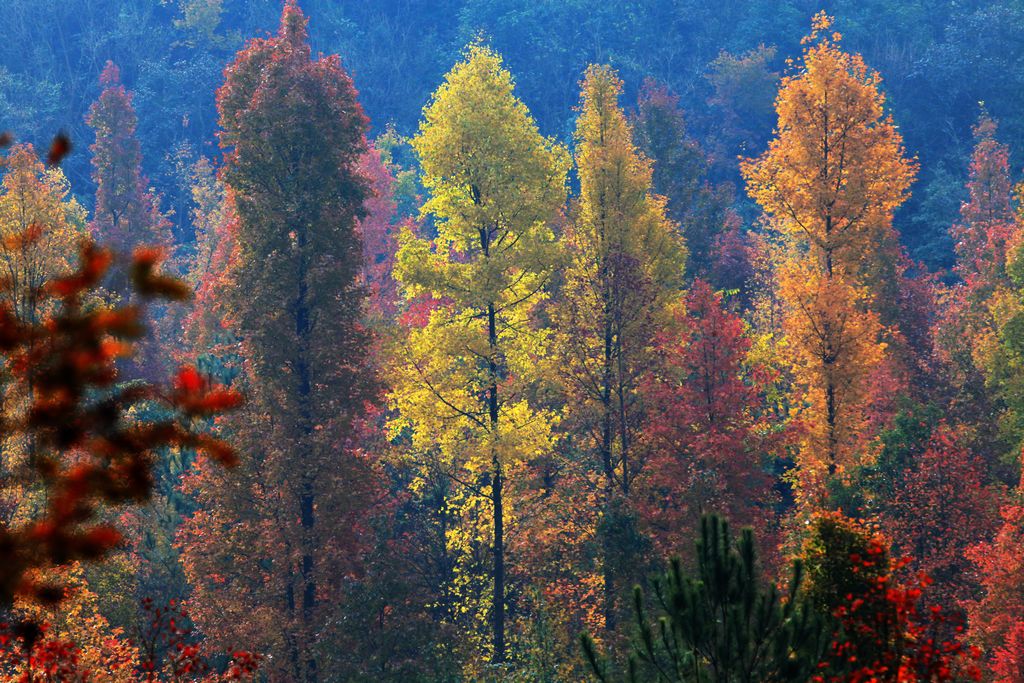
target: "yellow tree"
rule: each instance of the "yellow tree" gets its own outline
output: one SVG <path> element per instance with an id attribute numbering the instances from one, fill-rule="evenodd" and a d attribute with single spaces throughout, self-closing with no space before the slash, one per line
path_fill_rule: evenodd
<path id="1" fill-rule="evenodd" d="M 65 679 L 58 674 L 51 680 L 37 670 L 35 677 L 23 670 L 8 675 L 0 674 L 0 682 L 34 680 L 88 681 L 92 683 L 134 683 L 140 680 L 137 672 L 140 658 L 138 650 L 121 627 L 112 626 L 100 607 L 101 599 L 88 584 L 82 564 L 74 563 L 66 566 L 49 570 L 47 578 L 57 579 L 64 587 L 63 598 L 59 604 L 50 607 L 31 600 L 18 600 L 15 612 L 46 626 L 45 632 L 35 648 L 36 658 L 41 659 L 39 652 L 48 646 L 65 644 L 74 657 L 75 665 Z"/>
<path id="2" fill-rule="evenodd" d="M 47 169 L 37 156 L 32 145 L 15 145 L 3 163 L 6 172 L 0 186 L 0 275 L 7 283 L 0 296 L 7 301 L 18 319 L 29 324 L 40 324 L 54 299 L 41 296 L 43 285 L 58 276 L 67 275 L 77 258 L 79 241 L 85 234 L 86 217 L 84 209 L 70 196 L 69 183 L 59 168 Z M 31 463 L 34 451 L 34 440 L 8 435 L 3 441 L 2 485 L 11 504 L 3 506 L 9 516 L 19 509 L 37 503 L 31 495 L 26 497 L 14 474 L 22 467 Z M 16 382 L 7 387 L 2 398 L 4 414 L 8 420 L 25 407 L 31 398 L 33 384 L 31 378 L 15 390 Z"/>
<path id="3" fill-rule="evenodd" d="M 616 564 L 628 565 L 629 559 L 614 542 L 629 518 L 625 503 L 642 464 L 634 442 L 644 413 L 638 390 L 643 377 L 655 365 L 654 335 L 669 323 L 668 308 L 680 295 L 687 252 L 677 227 L 666 218 L 665 198 L 652 194 L 652 164 L 633 144 L 633 131 L 619 103 L 623 83 L 609 66 L 591 65 L 585 73 L 575 139 L 580 193 L 567 228 L 564 243 L 569 263 L 552 317 L 557 331 L 557 366 L 562 379 L 573 432 L 589 435 L 603 489 L 601 517 L 606 628 L 612 629 L 615 621 L 615 598 L 621 587 L 615 585 Z"/>
<path id="4" fill-rule="evenodd" d="M 40 160 L 31 145 L 17 145 L 11 149 L 5 163 L 6 170 L 0 190 L 0 235 L 8 239 L 0 240 L 0 271 L 10 284 L 2 296 L 8 297 L 16 315 L 25 322 L 38 323 L 43 313 L 39 287 L 55 276 L 67 274 L 77 257 L 79 242 L 85 233 L 85 210 L 70 196 L 70 186 L 60 168 L 47 169 Z M 35 239 L 10 239 L 17 236 L 31 234 Z"/>
<path id="5" fill-rule="evenodd" d="M 782 238 L 784 257 L 777 274 L 783 309 L 782 328 L 793 352 L 794 402 L 806 426 L 800 461 L 803 494 L 821 493 L 824 481 L 854 463 L 863 446 L 870 398 L 870 375 L 884 359 L 883 329 L 872 307 L 879 288 L 878 268 L 893 240 L 892 213 L 906 198 L 917 164 L 905 156 L 901 137 L 886 110 L 878 73 L 869 70 L 859 55 L 843 52 L 839 33 L 829 33 L 832 19 L 821 12 L 814 19 L 800 66 L 782 81 L 776 104 L 778 119 L 776 135 L 763 155 L 740 166 L 752 198 L 759 203 Z"/>
<path id="6" fill-rule="evenodd" d="M 506 479 L 517 466 L 549 449 L 553 415 L 532 405 L 537 363 L 546 342 L 544 333 L 534 327 L 530 315 L 539 301 L 556 256 L 556 244 L 549 224 L 565 204 L 568 155 L 560 146 L 541 136 L 524 104 L 515 96 L 512 78 L 495 51 L 474 43 L 435 93 L 412 144 L 422 163 L 422 180 L 430 195 L 422 213 L 433 220 L 438 234 L 433 241 L 415 236 L 407 228 L 402 234 L 395 273 L 406 299 L 427 298 L 435 302 L 425 323 L 410 328 L 401 351 L 403 361 L 393 377 L 393 402 L 401 416 L 394 427 L 410 426 L 414 450 L 437 452 L 446 472 L 469 493 L 464 507 L 489 527 L 492 589 L 490 612 L 493 663 L 505 662 L 506 521 L 513 516 L 504 492 Z"/>

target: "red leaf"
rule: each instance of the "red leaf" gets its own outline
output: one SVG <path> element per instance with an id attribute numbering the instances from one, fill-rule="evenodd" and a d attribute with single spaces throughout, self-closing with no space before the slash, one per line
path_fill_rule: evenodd
<path id="1" fill-rule="evenodd" d="M 60 132 L 52 141 L 47 157 L 46 162 L 48 166 L 54 166 L 59 165 L 64 158 L 72 151 L 72 145 L 70 140 L 66 133 Z"/>

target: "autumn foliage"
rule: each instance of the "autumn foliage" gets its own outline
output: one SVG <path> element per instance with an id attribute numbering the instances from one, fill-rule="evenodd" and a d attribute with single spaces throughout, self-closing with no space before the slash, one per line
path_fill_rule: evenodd
<path id="1" fill-rule="evenodd" d="M 145 501 L 152 492 L 154 461 L 166 449 L 198 450 L 223 465 L 235 465 L 235 451 L 217 437 L 193 430 L 193 421 L 227 411 L 241 404 L 241 394 L 213 384 L 191 367 L 183 367 L 171 383 L 125 382 L 118 363 L 133 356 L 145 331 L 145 306 L 150 301 L 187 299 L 188 292 L 178 280 L 160 273 L 160 249 L 137 249 L 134 254 L 118 254 L 81 237 L 77 266 L 59 274 L 30 267 L 29 257 L 62 248 L 55 235 L 67 240 L 67 209 L 60 204 L 59 171 L 44 172 L 29 147 L 19 147 L 5 161 L 11 171 L 6 183 L 4 200 L 26 204 L 31 199 L 50 200 L 49 213 L 8 215 L 31 216 L 32 223 L 20 230 L 10 223 L 2 244 L 10 264 L 28 275 L 6 281 L 0 311 L 5 396 L 4 435 L 21 446 L 5 464 L 9 485 L 17 482 L 27 496 L 37 496 L 42 503 L 4 526 L 0 534 L 5 560 L 0 580 L 0 601 L 6 610 L 17 607 L 25 616 L 4 626 L 4 668 L 31 682 L 36 672 L 51 680 L 87 680 L 90 670 L 103 670 L 129 681 L 136 658 L 114 629 L 98 651 L 106 620 L 95 611 L 94 599 L 74 572 L 79 562 L 102 562 L 126 541 L 121 531 L 108 521 L 108 509 Z M 119 258 L 138 297 L 133 305 L 98 303 L 108 271 Z M 159 406 L 160 419 L 141 420 L 136 413 L 143 406 Z M 51 614 L 52 607 L 72 631 L 63 633 Z M 80 609 L 82 594 L 92 598 L 91 614 Z"/>
<path id="2" fill-rule="evenodd" d="M 397 38 L 408 29 L 401 20 L 353 37 L 364 11 L 390 16 L 394 2 L 344 8 L 285 0 L 275 32 L 246 40 L 236 2 L 176 0 L 151 11 L 173 17 L 177 75 L 124 51 L 107 64 L 104 44 L 89 54 L 88 144 L 62 131 L 43 149 L 0 134 L 0 673 L 0 681 L 59 682 L 581 681 L 891 683 L 958 681 L 1024 682 L 1024 515 L 1020 473 L 1024 431 L 1024 225 L 1013 152 L 1020 126 L 982 105 L 963 155 L 932 162 L 922 148 L 924 193 L 911 195 L 921 134 L 899 128 L 924 69 L 944 62 L 941 50 L 904 64 L 917 49 L 881 31 L 866 54 L 888 80 L 846 45 L 863 43 L 862 26 L 819 12 L 800 44 L 747 46 L 741 51 L 630 61 L 629 36 L 586 48 L 610 17 L 678 22 L 654 10 L 593 5 L 581 26 L 558 25 L 559 3 L 467 3 L 449 23 L 466 44 L 448 71 L 389 59 L 390 77 L 363 69 L 367 55 L 317 54 L 312 46 Z M 557 67 L 499 54 L 510 25 L 530 39 L 557 41 L 578 72 L 556 75 L 580 90 L 556 112 L 538 96 L 536 78 Z M 173 88 L 211 67 L 221 83 L 201 123 L 179 114 Z M 367 118 L 408 73 L 419 74 L 420 122 Z M 915 261 L 905 227 L 949 236 L 942 270 Z M 761 3 L 705 8 L 696 2 L 686 22 L 758 23 Z M 0 68 L 0 113 L 11 112 L 6 95 L 22 75 Z M 503 6 L 496 24 L 477 26 L 479 5 Z M 696 73 L 691 92 L 673 91 L 679 69 Z M 444 31 L 409 42 L 454 46 Z M 151 117 L 155 99 L 166 99 L 167 117 Z"/>
<path id="3" fill-rule="evenodd" d="M 869 528 L 839 514 L 829 513 L 816 518 L 803 551 L 810 586 L 809 597 L 821 607 L 829 610 L 834 618 L 833 640 L 820 667 L 822 672 L 810 680 L 863 682 L 872 681 L 933 681 L 982 680 L 977 661 L 981 652 L 963 642 L 962 628 L 949 637 L 943 626 L 950 617 L 939 607 L 924 603 L 921 592 L 932 582 L 924 573 L 906 583 L 900 582 L 895 575 L 907 561 L 890 558 L 887 540 Z"/>
<path id="4" fill-rule="evenodd" d="M 892 213 L 905 199 L 917 165 L 905 157 L 901 137 L 886 112 L 878 74 L 868 69 L 860 57 L 841 51 L 839 33 L 828 34 L 832 21 L 822 13 L 815 18 L 799 70 L 782 80 L 777 101 L 778 133 L 762 157 L 741 164 L 751 196 L 760 204 L 783 241 L 777 273 L 782 310 L 781 330 L 791 345 L 794 397 L 804 425 L 798 478 L 801 494 L 811 500 L 820 498 L 827 479 L 845 471 L 870 455 L 869 409 L 872 378 L 883 365 L 886 346 L 876 300 L 883 288 L 876 277 L 879 262 L 887 258 L 886 245 L 893 244 Z"/>

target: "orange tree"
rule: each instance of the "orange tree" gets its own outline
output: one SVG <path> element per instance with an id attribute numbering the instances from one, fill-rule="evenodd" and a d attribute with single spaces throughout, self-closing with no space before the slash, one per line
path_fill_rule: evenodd
<path id="1" fill-rule="evenodd" d="M 857 462 L 868 422 L 871 374 L 880 371 L 885 355 L 882 324 L 874 307 L 875 296 L 887 283 L 879 280 L 886 254 L 882 245 L 892 244 L 892 211 L 904 201 L 917 164 L 905 157 L 901 138 L 891 118 L 885 112 L 878 74 L 868 69 L 860 56 L 842 51 L 839 33 L 827 35 L 832 19 L 821 13 L 815 17 L 800 68 L 783 80 L 775 106 L 778 114 L 777 135 L 761 158 L 744 160 L 741 166 L 751 196 L 758 202 L 781 237 L 784 257 L 778 268 L 779 295 L 783 303 L 782 330 L 792 349 L 793 402 L 806 427 L 798 461 L 798 485 L 805 499 L 821 496 L 824 482 Z"/>

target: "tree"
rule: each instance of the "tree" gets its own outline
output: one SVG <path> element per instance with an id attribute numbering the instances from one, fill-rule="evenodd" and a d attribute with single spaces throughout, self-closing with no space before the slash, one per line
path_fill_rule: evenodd
<path id="1" fill-rule="evenodd" d="M 957 611 L 978 589 L 966 552 L 979 538 L 988 536 L 995 529 L 997 518 L 997 501 L 994 490 L 985 483 L 984 468 L 980 460 L 962 445 L 963 436 L 947 425 L 941 423 L 933 432 L 926 448 L 900 476 L 887 516 L 895 550 L 914 559 L 907 568 L 927 574 L 934 582 L 925 592 L 929 602 L 941 606 L 948 614 Z"/>
<path id="2" fill-rule="evenodd" d="M 783 310 L 783 329 L 794 350 L 795 401 L 807 430 L 800 454 L 801 487 L 805 496 L 820 495 L 824 481 L 856 463 L 857 452 L 863 449 L 872 375 L 883 362 L 882 326 L 872 305 L 882 286 L 889 281 L 880 265 L 885 259 L 884 245 L 893 244 L 892 213 L 904 200 L 917 165 L 904 157 L 901 138 L 890 116 L 886 115 L 877 73 L 868 70 L 861 57 L 841 51 L 838 34 L 824 36 L 832 21 L 822 12 L 816 16 L 800 70 L 783 79 L 777 100 L 778 132 L 763 156 L 740 164 L 751 197 L 759 203 L 782 238 L 786 254 L 778 273 Z"/>
<path id="3" fill-rule="evenodd" d="M 225 157 L 222 174 L 235 218 L 224 287 L 226 323 L 240 341 L 245 371 L 238 381 L 251 393 L 245 412 L 228 426 L 244 454 L 238 476 L 226 481 L 218 472 L 201 466 L 189 479 L 188 488 L 200 506 L 181 533 L 186 572 L 195 589 L 191 612 L 201 627 L 219 643 L 250 642 L 267 647 L 275 675 L 308 682 L 318 680 L 318 638 L 331 605 L 347 578 L 357 575 L 376 482 L 370 457 L 360 450 L 368 404 L 376 398 L 377 384 L 366 356 L 373 341 L 360 321 L 366 295 L 359 283 L 363 249 L 357 227 L 368 192 L 368 182 L 358 168 L 366 147 L 366 122 L 352 83 L 336 56 L 311 58 L 305 18 L 293 0 L 285 3 L 278 35 L 250 41 L 228 67 L 217 98 Z"/>
<path id="4" fill-rule="evenodd" d="M 490 661 L 499 664 L 506 660 L 505 618 L 506 606 L 505 523 L 511 516 L 505 494 L 506 478 L 525 461 L 550 449 L 552 414 L 534 407 L 529 395 L 537 379 L 535 367 L 543 352 L 545 333 L 533 330 L 531 318 L 555 261 L 555 244 L 549 223 L 563 206 L 568 157 L 562 148 L 540 136 L 525 106 L 514 96 L 512 79 L 495 52 L 473 43 L 434 94 L 413 143 L 422 165 L 422 182 L 430 194 L 422 212 L 436 222 L 437 238 L 430 241 L 403 229 L 395 273 L 406 301 L 427 297 L 435 303 L 424 326 L 410 328 L 400 351 L 404 358 L 392 382 L 392 400 L 400 415 L 397 424 L 411 427 L 413 448 L 420 453 L 436 452 L 446 472 L 472 494 L 463 509 L 490 527 L 491 625 Z M 470 528 L 462 532 L 475 537 L 479 530 Z"/>
<path id="5" fill-rule="evenodd" d="M 995 677 L 993 679 L 994 683 L 1018 683 L 1024 679 L 1024 622 L 1017 621 L 1005 638 L 1005 644 L 996 649 L 991 664 L 991 670 Z"/>
<path id="6" fill-rule="evenodd" d="M 1007 247 L 1015 232 L 1015 216 L 1011 201 L 1012 189 L 1009 167 L 1009 148 L 995 138 L 999 124 L 983 110 L 973 130 L 975 145 L 972 153 L 967 186 L 968 199 L 961 207 L 961 221 L 951 229 L 958 260 L 955 269 L 970 292 L 976 295 L 982 290 L 1006 283 Z"/>
<path id="7" fill-rule="evenodd" d="M 66 668 L 66 679 L 56 675 L 56 680 L 94 680 L 106 683 L 130 683 L 137 680 L 138 652 L 121 628 L 111 626 L 100 610 L 98 597 L 85 581 L 80 563 L 73 563 L 59 569 L 46 571 L 48 579 L 60 581 L 64 586 L 64 594 L 56 605 L 47 605 L 31 600 L 20 600 L 16 611 L 23 617 L 41 625 L 40 641 L 26 653 L 10 652 L 5 653 L 10 660 L 0 670 L 0 681 L 33 680 L 27 672 L 34 668 L 46 670 L 47 666 L 39 666 L 32 658 L 33 649 L 36 654 L 35 659 L 46 659 L 49 653 L 55 656 L 49 666 Z M 63 649 L 69 657 L 56 656 Z M 18 678 L 18 673 L 27 677 Z"/>
<path id="8" fill-rule="evenodd" d="M 192 365 L 209 381 L 230 386 L 239 372 L 238 339 L 222 326 L 223 301 L 210 302 L 213 293 L 211 270 L 223 275 L 228 265 L 224 249 L 231 241 L 225 235 L 231 214 L 223 183 L 217 180 L 212 164 L 204 157 L 189 164 L 182 159 L 181 182 L 190 183 L 193 191 L 193 208 L 182 222 L 194 228 L 195 243 L 182 246 L 174 265 L 193 294 L 189 305 L 163 310 L 158 331 L 162 333 L 151 347 L 164 359 Z M 114 599 L 122 610 L 131 609 L 131 623 L 146 623 L 149 617 L 139 610 L 140 600 L 147 600 L 159 605 L 185 600 L 191 591 L 181 561 L 181 552 L 174 542 L 184 520 L 194 509 L 195 501 L 181 490 L 182 477 L 195 466 L 196 454 L 184 449 L 168 452 L 154 467 L 154 494 L 147 505 L 132 512 L 131 524 L 134 531 L 127 558 L 134 585 L 130 591 L 108 585 L 118 576 L 106 568 L 102 576 L 88 575 L 90 581 L 103 580 L 107 585 L 100 593 L 108 601 Z M 197 430 L 208 431 L 215 429 L 215 420 L 208 419 L 194 425 Z M 139 416 L 145 419 L 153 417 L 152 411 L 144 411 Z M 146 372 L 145 363 L 135 363 L 133 369 L 140 367 Z"/>
<path id="9" fill-rule="evenodd" d="M 982 453 L 1006 451 L 1008 446 L 1016 453 L 1014 444 L 1000 443 L 1005 436 L 989 418 L 994 413 L 1004 412 L 1005 431 L 1013 435 L 1012 414 L 1005 414 L 1012 395 L 1005 390 L 1011 386 L 1013 350 L 1003 345 L 1001 338 L 1015 316 L 1015 299 L 1010 276 L 1013 244 L 1019 231 L 1012 204 L 1008 148 L 996 139 L 997 125 L 984 110 L 974 128 L 975 144 L 969 168 L 967 199 L 960 207 L 960 221 L 950 229 L 957 257 L 954 269 L 960 280 L 946 288 L 943 307 L 935 324 L 935 348 L 956 392 L 952 406 L 961 420 L 976 427 L 975 447 Z"/>
<path id="10" fill-rule="evenodd" d="M 172 241 L 171 224 L 160 208 L 160 199 L 148 186 L 149 181 L 141 171 L 142 157 L 140 143 L 136 135 L 137 118 L 133 103 L 133 95 L 121 84 L 119 68 L 109 60 L 100 76 L 101 94 L 90 108 L 85 120 L 95 134 L 95 143 L 89 147 L 92 154 L 92 178 L 96 184 L 95 205 L 89 228 L 93 237 L 115 251 L 129 254 L 142 245 L 169 249 Z M 161 376 L 166 367 L 164 354 L 160 344 L 168 335 L 162 324 L 163 311 L 157 307 L 153 312 L 156 325 L 151 339 L 145 340 L 132 367 L 124 369 L 134 375 L 154 379 Z M 114 270 L 105 286 L 110 296 L 125 299 L 131 294 L 131 286 L 124 273 Z"/>
<path id="11" fill-rule="evenodd" d="M 802 564 L 796 562 L 784 593 L 761 577 L 752 529 L 744 529 L 738 543 L 731 536 L 728 524 L 715 515 L 702 518 L 696 547 L 696 575 L 685 575 L 680 559 L 674 559 L 663 578 L 655 579 L 653 587 L 662 616 L 654 628 L 649 620 L 643 592 L 638 585 L 633 592 L 638 633 L 628 659 L 628 680 L 673 683 L 712 681 L 718 683 L 784 682 L 812 680 L 829 642 L 829 620 L 819 615 L 807 599 L 803 585 Z M 589 637 L 583 635 L 583 647 L 597 680 L 607 683 L 613 679 Z"/>
<path id="12" fill-rule="evenodd" d="M 381 151 L 372 145 L 361 159 L 361 172 L 370 181 L 371 190 L 365 201 L 365 216 L 359 221 L 359 230 L 363 245 L 363 271 L 361 277 L 368 291 L 369 309 L 375 317 L 390 317 L 396 313 L 398 300 L 397 285 L 393 277 L 397 240 L 396 212 L 398 208 L 394 191 L 395 179 L 385 162 Z"/>
<path id="13" fill-rule="evenodd" d="M 140 382 L 119 385 L 118 362 L 137 353 L 136 341 L 144 334 L 142 306 L 104 306 L 97 292 L 115 256 L 82 239 L 79 267 L 56 274 L 51 269 L 69 265 L 60 249 L 47 255 L 47 251 L 67 240 L 70 207 L 63 204 L 62 177 L 56 170 L 44 174 L 30 147 L 14 148 L 3 199 L 8 218 L 26 221 L 22 229 L 9 219 L 2 239 L 11 274 L 3 283 L 0 301 L 0 331 L 5 393 L 21 400 L 4 404 L 4 435 L 27 438 L 33 447 L 27 462 L 8 463 L 4 486 L 19 482 L 36 502 L 30 509 L 2 521 L 0 535 L 5 561 L 0 577 L 0 606 L 6 612 L 16 605 L 23 614 L 15 625 L 5 624 L 1 635 L 3 667 L 22 671 L 31 680 L 33 666 L 68 680 L 87 675 L 82 665 L 104 670 L 95 672 L 126 681 L 134 656 L 115 629 L 105 636 L 107 621 L 95 611 L 95 597 L 82 583 L 77 563 L 106 559 L 124 541 L 120 530 L 106 520 L 113 507 L 146 500 L 152 491 L 155 456 L 167 448 L 200 449 L 226 465 L 234 462 L 234 452 L 218 439 L 189 430 L 191 421 L 236 406 L 240 396 L 209 384 L 191 368 L 183 368 L 171 388 Z M 160 252 L 141 248 L 132 256 L 130 281 L 141 302 L 157 298 L 185 299 L 187 291 L 181 283 L 158 272 Z M 139 419 L 140 410 L 159 408 L 156 419 Z M 59 163 L 59 151 L 50 150 L 49 161 Z M 74 635 L 78 643 L 56 639 Z"/>
<path id="14" fill-rule="evenodd" d="M 711 143 L 714 147 L 715 157 L 720 165 L 735 158 L 737 154 L 749 154 L 761 150 L 772 131 L 772 108 L 773 96 L 779 85 L 779 73 L 771 68 L 776 56 L 776 48 L 762 44 L 756 48 L 739 55 L 723 51 L 711 62 L 705 76 L 713 92 L 707 103 L 715 113 L 719 124 Z M 736 167 L 730 167 L 727 172 L 734 175 Z"/>
<path id="15" fill-rule="evenodd" d="M 45 283 L 67 272 L 74 265 L 80 241 L 85 235 L 85 211 L 70 194 L 70 185 L 59 168 L 46 168 L 31 145 L 14 145 L 4 161 L 5 172 L 0 189 L 0 234 L 5 240 L 0 252 L 0 267 L 8 283 L 2 297 L 12 306 L 13 313 L 25 324 L 37 324 L 46 316 L 53 301 L 42 295 Z"/>
<path id="16" fill-rule="evenodd" d="M 232 333 L 229 322 L 230 265 L 239 258 L 236 238 L 238 219 L 234 201 L 230 191 L 208 160 L 201 158 L 191 168 L 191 181 L 194 206 L 191 217 L 196 237 L 193 252 L 187 266 L 186 278 L 195 293 L 191 311 L 182 323 L 184 343 L 187 349 L 195 353 L 206 374 L 219 377 L 226 383 L 233 381 L 239 372 L 240 359 L 237 352 L 238 336 Z M 222 356 L 232 356 L 237 361 L 229 369 Z"/>
<path id="17" fill-rule="evenodd" d="M 692 277 L 708 277 L 711 272 L 716 239 L 728 225 L 728 206 L 733 200 L 732 186 L 714 186 L 707 180 L 707 159 L 699 144 L 689 136 L 679 98 L 651 79 L 645 79 L 638 97 L 636 114 L 632 121 L 636 146 L 652 163 L 651 186 L 654 192 L 666 198 L 666 212 L 684 236 L 689 253 L 687 272 Z"/>
<path id="18" fill-rule="evenodd" d="M 954 270 L 961 279 L 948 289 L 944 309 L 936 325 L 937 350 L 945 365 L 955 390 L 953 408 L 963 421 L 976 431 L 973 447 L 988 457 L 1001 456 L 1008 464 L 1016 461 L 1024 434 L 1020 385 L 1021 357 L 1018 340 L 1021 321 L 1020 266 L 1021 222 L 1014 210 L 1008 148 L 996 139 L 997 123 L 983 111 L 974 129 L 976 143 L 972 157 L 967 185 L 968 200 L 961 205 L 961 221 L 949 231 L 956 241 L 957 262 Z"/>
<path id="19" fill-rule="evenodd" d="M 139 246 L 170 246 L 170 221 L 160 212 L 159 199 L 148 187 L 148 180 L 142 173 L 141 147 L 136 135 L 137 121 L 132 94 L 121 84 L 119 68 L 113 63 L 108 61 L 100 77 L 101 93 L 89 110 L 85 120 L 95 133 L 96 139 L 89 149 L 92 153 L 93 179 L 96 184 L 96 203 L 90 228 L 94 237 L 116 251 L 130 253 Z M 116 295 L 125 297 L 127 282 L 113 282 L 111 288 Z"/>
<path id="20" fill-rule="evenodd" d="M 650 451 L 649 472 L 643 484 L 643 517 L 663 555 L 681 546 L 683 530 L 696 525 L 702 515 L 712 513 L 725 515 L 755 529 L 764 543 L 773 540 L 766 528 L 773 500 L 769 470 L 772 458 L 780 454 L 786 434 L 770 426 L 771 416 L 763 396 L 772 372 L 760 362 L 748 358 L 753 343 L 741 318 L 725 308 L 723 296 L 698 279 L 685 298 L 686 309 L 676 324 L 659 333 L 654 351 L 662 358 L 660 371 L 652 374 L 643 390 L 650 407 L 644 428 L 644 446 Z"/>
<path id="21" fill-rule="evenodd" d="M 822 613 L 833 617 L 833 631 L 828 650 L 813 681 L 821 683 L 878 682 L 980 680 L 980 671 L 976 664 L 978 653 L 962 641 L 960 631 L 950 628 L 949 619 L 939 607 L 921 602 L 922 591 L 932 580 L 923 573 L 908 584 L 899 583 L 895 574 L 911 560 L 892 560 L 887 539 L 869 526 L 835 512 L 818 514 L 812 521 L 801 554 L 809 582 L 808 597 Z"/>
<path id="22" fill-rule="evenodd" d="M 58 300 L 45 294 L 45 285 L 55 278 L 63 276 L 73 267 L 81 239 L 85 236 L 85 211 L 70 194 L 69 184 L 59 167 L 46 168 L 31 145 L 14 145 L 4 160 L 5 172 L 0 190 L 0 267 L 7 284 L 0 293 L 0 299 L 6 303 L 17 320 L 26 325 L 40 325 L 52 312 Z M 7 484 L 13 485 L 4 493 L 12 503 L 12 516 L 19 508 L 35 506 L 34 493 L 23 488 L 21 478 L 14 475 L 22 466 L 31 466 L 37 454 L 34 435 L 8 433 L 1 436 L 4 454 L 2 466 Z M 5 412 L 14 413 L 34 399 L 35 383 L 30 371 L 23 382 L 6 382 L 2 388 L 2 400 Z M 4 368 L 4 375 L 9 375 L 9 368 Z"/>
<path id="23" fill-rule="evenodd" d="M 651 193 L 652 165 L 634 146 L 631 126 L 619 104 L 622 82 L 609 67 L 592 65 L 584 77 L 576 136 L 576 161 L 581 191 L 562 239 L 569 264 L 563 274 L 558 299 L 551 314 L 556 333 L 557 362 L 568 411 L 567 429 L 591 436 L 594 471 L 599 472 L 603 488 L 601 510 L 603 571 L 606 628 L 613 632 L 616 619 L 616 565 L 630 562 L 611 541 L 622 516 L 631 514 L 630 492 L 643 469 L 642 451 L 636 445 L 646 408 L 641 399 L 640 384 L 658 362 L 653 343 L 658 330 L 673 321 L 667 312 L 681 290 L 687 250 L 676 226 L 666 218 L 665 199 Z"/>
<path id="24" fill-rule="evenodd" d="M 1000 653 L 999 658 L 1006 666 L 1008 658 L 1019 655 L 1019 632 L 1024 625 L 1024 595 L 1021 590 L 1024 580 L 1024 553 L 1020 552 L 1024 544 L 1024 507 L 1020 503 L 1020 488 L 1010 492 L 1000 509 L 1000 524 L 993 539 L 975 544 L 965 554 L 975 566 L 983 592 L 977 599 L 965 603 L 972 640 L 987 652 Z"/>

